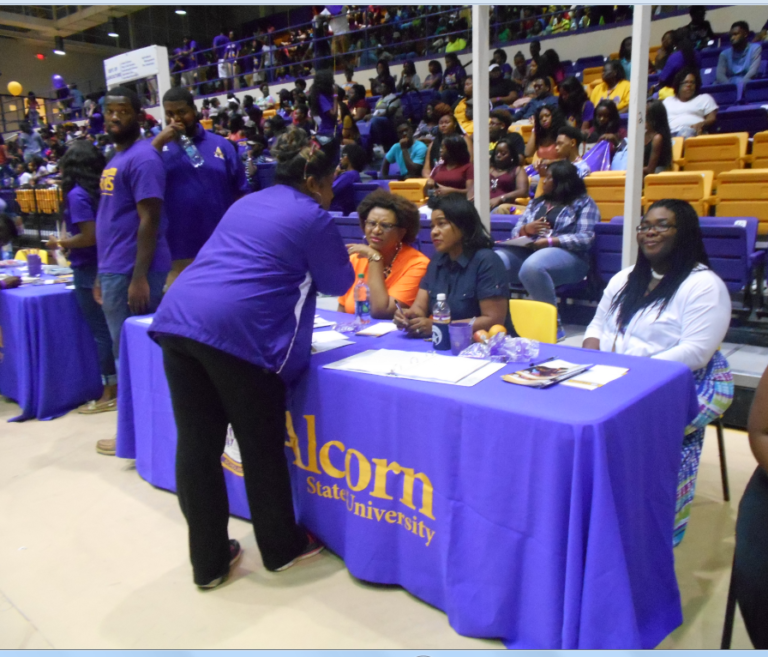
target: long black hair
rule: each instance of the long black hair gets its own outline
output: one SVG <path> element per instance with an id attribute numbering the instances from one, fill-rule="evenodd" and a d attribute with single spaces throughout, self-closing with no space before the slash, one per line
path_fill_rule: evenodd
<path id="1" fill-rule="evenodd" d="M 645 294 L 652 277 L 651 264 L 639 247 L 635 267 L 629 275 L 627 282 L 614 299 L 610 307 L 611 312 L 618 312 L 617 325 L 624 330 L 637 312 L 658 305 L 659 314 L 665 309 L 683 282 L 699 264 L 709 267 L 709 261 L 705 251 L 698 217 L 692 206 L 686 201 L 675 199 L 663 199 L 653 203 L 647 212 L 660 207 L 670 211 L 675 215 L 676 231 L 674 246 L 669 256 L 670 268 L 653 291 Z"/>
<path id="2" fill-rule="evenodd" d="M 662 144 L 661 151 L 658 162 L 659 166 L 667 167 L 671 165 L 672 157 L 672 138 L 668 120 L 667 112 L 663 102 L 657 100 L 651 102 L 647 108 L 646 117 L 646 125 L 662 136 Z"/>
<path id="3" fill-rule="evenodd" d="M 558 103 L 559 108 L 566 117 L 571 116 L 577 117 L 578 128 L 583 121 L 583 109 L 585 104 L 589 98 L 582 84 L 574 76 L 569 76 L 562 81 L 559 86 L 561 95 L 559 96 Z M 567 101 L 562 97 L 562 91 L 566 91 L 568 96 Z"/>
<path id="4" fill-rule="evenodd" d="M 595 119 L 594 123 L 594 132 L 592 132 L 588 141 L 591 143 L 604 134 L 617 134 L 621 128 L 621 119 L 616 105 L 611 99 L 603 98 L 595 108 L 595 116 L 600 108 L 605 108 L 609 114 L 608 122 L 604 126 L 600 126 Z"/>
<path id="5" fill-rule="evenodd" d="M 463 252 L 469 257 L 476 251 L 480 249 L 493 247 L 493 241 L 484 225 L 474 204 L 463 195 L 458 193 L 451 193 L 444 196 L 435 197 L 429 201 L 429 205 L 432 210 L 441 210 L 448 221 L 461 231 Z"/>
<path id="6" fill-rule="evenodd" d="M 334 93 L 334 82 L 333 71 L 330 69 L 322 69 L 317 72 L 312 86 L 309 92 L 309 105 L 314 116 L 320 116 L 322 112 L 320 105 L 320 97 L 325 96 L 332 97 Z"/>
<path id="7" fill-rule="evenodd" d="M 626 59 L 627 61 L 631 61 L 631 43 L 632 37 L 630 36 L 622 40 L 619 51 L 619 59 Z"/>
<path id="8" fill-rule="evenodd" d="M 542 106 L 536 112 L 534 116 L 534 128 L 536 149 L 546 140 L 553 142 L 556 140 L 559 129 L 565 125 L 565 119 L 558 106 Z M 540 116 L 543 111 L 548 111 L 551 115 L 551 120 L 549 128 L 543 128 L 540 121 Z"/>
<path id="9" fill-rule="evenodd" d="M 74 140 L 58 163 L 62 178 L 62 189 L 65 197 L 77 184 L 83 189 L 96 204 L 100 199 L 100 179 L 106 163 L 104 155 L 91 143 L 85 140 Z"/>
<path id="10" fill-rule="evenodd" d="M 440 145 L 445 146 L 446 154 L 453 164 L 460 166 L 467 164 L 470 160 L 470 155 L 466 141 L 463 135 L 457 134 L 447 136 Z"/>
<path id="11" fill-rule="evenodd" d="M 570 162 L 566 160 L 558 160 L 553 162 L 549 166 L 549 172 L 552 176 L 554 183 L 554 189 L 551 194 L 545 194 L 540 197 L 541 201 L 549 201 L 565 205 L 569 205 L 578 198 L 586 194 L 586 187 L 583 180 L 579 175 L 577 168 Z"/>

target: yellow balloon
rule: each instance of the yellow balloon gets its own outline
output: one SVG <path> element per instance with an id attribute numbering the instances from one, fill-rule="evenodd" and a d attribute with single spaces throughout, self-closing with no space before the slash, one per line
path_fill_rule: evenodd
<path id="1" fill-rule="evenodd" d="M 8 82 L 7 88 L 10 94 L 14 96 L 19 96 L 22 92 L 22 86 L 19 82 L 15 81 Z"/>

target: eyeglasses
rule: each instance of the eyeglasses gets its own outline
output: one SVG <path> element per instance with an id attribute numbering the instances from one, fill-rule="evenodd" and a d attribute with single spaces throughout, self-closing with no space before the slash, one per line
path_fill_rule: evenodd
<path id="1" fill-rule="evenodd" d="M 385 233 L 390 231 L 398 227 L 397 224 L 395 224 L 384 222 L 377 222 L 370 220 L 366 220 L 364 225 L 368 229 L 373 230 L 378 227 Z"/>
<path id="2" fill-rule="evenodd" d="M 637 234 L 645 234 L 651 230 L 655 230 L 656 232 L 661 234 L 665 233 L 671 229 L 676 228 L 676 224 L 668 224 L 663 222 L 654 225 L 644 224 L 640 224 L 636 229 Z"/>

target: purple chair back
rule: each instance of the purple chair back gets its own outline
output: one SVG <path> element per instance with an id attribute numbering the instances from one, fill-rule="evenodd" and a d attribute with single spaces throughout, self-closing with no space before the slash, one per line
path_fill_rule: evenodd
<path id="1" fill-rule="evenodd" d="M 711 68 L 702 68 L 700 72 L 701 79 L 703 87 L 710 86 L 714 84 L 716 79 L 716 66 Z"/>
<path id="2" fill-rule="evenodd" d="M 373 180 L 368 182 L 354 183 L 353 186 L 353 190 L 355 207 L 357 207 L 362 200 L 370 193 L 378 189 L 383 189 L 389 193 L 389 180 Z"/>
<path id="3" fill-rule="evenodd" d="M 718 134 L 747 131 L 751 137 L 756 133 L 768 130 L 768 113 L 763 107 L 743 108 L 734 107 L 718 113 L 715 123 L 710 127 L 710 133 Z"/>
<path id="4" fill-rule="evenodd" d="M 706 86 L 702 86 L 701 93 L 706 93 L 712 96 L 720 108 L 735 105 L 739 99 L 739 90 L 736 84 L 730 83 L 728 84 L 717 84 Z"/>
<path id="5" fill-rule="evenodd" d="M 600 222 L 595 225 L 595 238 L 593 249 L 596 272 L 603 284 L 607 284 L 613 276 L 621 270 L 623 228 L 623 218 L 615 218 L 609 223 Z M 614 223 L 616 219 L 622 219 L 620 222 Z"/>
<path id="6" fill-rule="evenodd" d="M 768 101 L 768 80 L 764 79 L 758 79 L 745 82 L 742 98 L 742 103 L 763 103 Z M 767 62 L 763 61 L 762 64 L 766 64 Z"/>
<path id="7" fill-rule="evenodd" d="M 700 69 L 711 68 L 716 68 L 720 54 L 723 49 L 718 47 L 719 48 L 707 48 L 700 51 L 701 58 Z"/>

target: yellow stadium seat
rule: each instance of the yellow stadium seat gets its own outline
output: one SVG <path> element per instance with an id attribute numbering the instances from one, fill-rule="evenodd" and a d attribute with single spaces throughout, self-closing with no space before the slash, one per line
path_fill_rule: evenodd
<path id="1" fill-rule="evenodd" d="M 768 234 L 768 169 L 748 169 L 725 172 L 718 174 L 717 194 L 708 200 L 716 209 L 717 216 L 753 216 L 758 218 L 759 222 L 758 232 L 761 236 Z"/>
<path id="2" fill-rule="evenodd" d="M 15 256 L 15 260 L 27 261 L 27 256 L 31 254 L 33 255 L 36 254 L 40 256 L 41 262 L 43 264 L 49 264 L 48 252 L 42 249 L 22 249 L 17 252 Z"/>
<path id="3" fill-rule="evenodd" d="M 749 136 L 746 132 L 713 135 L 703 135 L 686 139 L 684 147 L 684 155 L 682 159 L 677 161 L 683 171 L 713 171 L 716 176 L 720 172 L 743 168 L 747 158 L 746 153 Z"/>
<path id="4" fill-rule="evenodd" d="M 416 178 L 403 181 L 390 181 L 389 184 L 390 193 L 401 196 L 414 203 L 419 204 L 426 196 L 424 189 L 428 179 L 422 178 Z"/>
<path id="5" fill-rule="evenodd" d="M 521 135 L 525 143 L 527 144 L 533 130 L 533 124 L 529 123 L 517 123 L 519 124 L 514 124 L 509 128 L 509 132 L 515 132 Z"/>
<path id="6" fill-rule="evenodd" d="M 551 304 L 527 299 L 511 299 L 509 303 L 512 322 L 516 333 L 521 337 L 536 340 L 554 345 L 557 341 L 557 308 Z"/>
<path id="7" fill-rule="evenodd" d="M 268 109 L 263 111 L 263 119 L 265 120 L 274 116 L 278 113 L 275 109 Z"/>
<path id="8" fill-rule="evenodd" d="M 213 129 L 213 120 L 209 118 L 210 119 L 201 119 L 200 122 L 204 129 L 210 131 Z"/>
<path id="9" fill-rule="evenodd" d="M 752 169 L 757 169 L 768 168 L 768 131 L 764 132 L 756 133 L 753 138 L 752 149 L 752 154 L 748 156 L 747 161 L 751 163 Z"/>
<path id="10" fill-rule="evenodd" d="M 583 78 L 582 82 L 584 86 L 590 85 L 594 82 L 599 83 L 602 79 L 603 66 L 587 68 L 583 69 Z"/>
<path id="11" fill-rule="evenodd" d="M 710 200 L 712 193 L 714 175 L 712 171 L 683 171 L 681 172 L 665 172 L 657 174 L 650 174 L 645 177 L 644 186 L 644 194 L 642 200 L 643 208 L 658 200 L 671 198 L 688 201 L 694 208 L 699 216 L 708 216 Z"/>
<path id="12" fill-rule="evenodd" d="M 682 159 L 685 138 L 681 137 L 674 137 L 672 140 L 672 158 L 673 162 L 672 167 L 672 171 L 676 172 L 680 171 L 680 165 L 676 163 L 678 161 Z"/>
<path id="13" fill-rule="evenodd" d="M 599 209 L 602 221 L 607 222 L 614 216 L 622 216 L 624 212 L 624 206 L 626 175 L 626 171 L 596 171 L 583 179 L 586 186 L 588 195 L 594 200 Z"/>
<path id="14" fill-rule="evenodd" d="M 35 209 L 34 190 L 30 189 L 16 189 L 16 199 L 20 207 L 21 212 L 27 214 L 34 213 Z"/>

